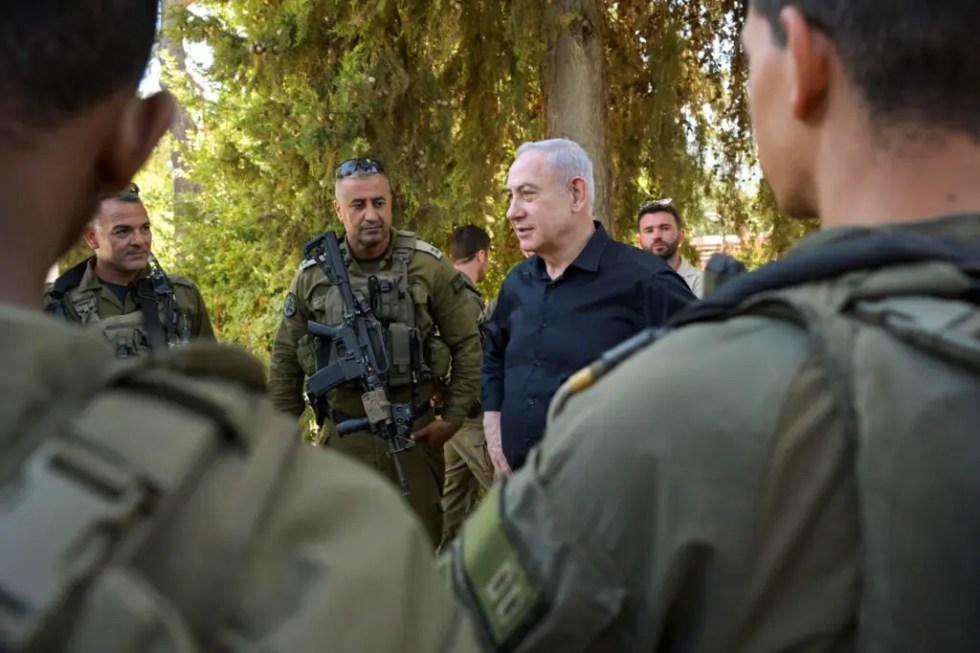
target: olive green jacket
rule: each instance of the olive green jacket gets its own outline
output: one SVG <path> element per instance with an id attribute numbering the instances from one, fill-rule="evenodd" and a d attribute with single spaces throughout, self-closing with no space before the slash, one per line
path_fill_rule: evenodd
<path id="1" fill-rule="evenodd" d="M 80 315 L 76 303 L 79 298 L 94 297 L 97 316 L 101 320 L 140 312 L 141 308 L 132 295 L 127 296 L 125 302 L 121 302 L 113 292 L 103 287 L 95 272 L 95 260 L 93 256 L 89 261 L 79 286 L 66 294 L 64 304 L 66 320 L 81 323 L 85 323 L 85 316 Z M 178 311 L 186 314 L 189 321 L 189 334 L 192 339 L 215 340 L 214 331 L 203 299 L 198 288 L 188 277 L 168 273 L 173 289 Z M 45 291 L 45 302 L 49 301 L 50 285 Z M 149 276 L 149 268 L 139 277 Z"/>
<path id="2" fill-rule="evenodd" d="M 57 486 L 47 487 L 46 473 L 17 474 L 19 462 L 39 442 L 97 438 L 116 431 L 119 450 L 106 459 L 133 461 L 132 472 L 165 471 L 174 464 L 167 430 L 178 441 L 201 429 L 204 414 L 223 424 L 211 442 L 223 443 L 191 477 L 194 482 L 146 532 L 131 565 L 149 585 L 129 588 L 136 600 L 106 604 L 87 616 L 89 651 L 116 650 L 108 643 L 138 633 L 127 650 L 184 651 L 190 648 L 159 645 L 160 633 L 144 622 L 138 631 L 127 632 L 133 621 L 161 616 L 153 608 L 163 604 L 168 624 L 181 620 L 200 650 L 253 651 L 300 653 L 308 651 L 420 653 L 477 651 L 471 630 L 437 575 L 428 539 L 390 484 L 345 456 L 302 445 L 296 422 L 273 409 L 261 384 L 262 369 L 258 362 L 213 344 L 193 344 L 158 357 L 117 363 L 100 337 L 17 307 L 0 305 L 0 325 L 5 335 L 0 351 L 4 400 L 0 405 L 0 486 L 6 499 L 0 507 L 0 550 L 11 534 L 1 526 L 18 505 L 19 491 L 30 490 L 36 498 L 57 503 L 66 485 L 93 496 L 83 507 L 106 498 L 67 472 Z M 97 411 L 78 399 L 106 376 L 108 366 L 115 370 L 140 366 L 141 384 L 104 392 Z M 50 505 L 20 528 L 38 528 L 36 535 L 21 533 L 23 539 L 60 540 L 68 520 L 58 521 L 66 506 Z M 78 571 L 101 540 L 78 537 L 58 568 L 36 571 L 67 580 L 66 568 Z M 245 367 L 252 373 L 249 384 L 234 380 Z M 181 400 L 208 410 L 180 410 Z M 5 558 L 0 574 L 10 570 L 17 560 Z"/>
<path id="3" fill-rule="evenodd" d="M 416 238 L 413 233 L 393 230 L 390 246 L 377 264 L 380 272 L 391 273 L 396 242 L 414 242 L 414 252 L 408 264 L 409 291 L 415 308 L 417 327 L 427 345 L 448 347 L 453 372 L 444 404 L 443 420 L 460 425 L 479 395 L 481 353 L 477 319 L 464 279 L 438 249 Z M 317 266 L 306 260 L 293 279 L 287 297 L 280 326 L 274 340 L 270 365 L 269 389 L 274 405 L 285 412 L 298 416 L 304 409 L 304 378 L 315 371 L 314 349 L 307 327 L 308 320 L 337 325 L 343 310 L 325 275 Z M 361 390 L 355 386 L 336 389 L 331 398 L 331 408 L 355 415 L 364 415 L 360 400 Z M 389 398 L 394 402 L 428 401 L 435 393 L 435 380 L 428 380 L 418 387 L 419 397 L 413 397 L 409 388 L 404 387 L 391 392 Z M 366 274 L 361 262 L 348 255 L 347 238 L 340 238 L 340 247 L 348 261 L 351 276 Z"/>
<path id="4" fill-rule="evenodd" d="M 961 270 L 943 263 L 920 263 L 855 273 L 790 289 L 815 307 L 853 293 L 905 325 L 914 319 L 949 333 L 952 345 L 973 354 L 973 369 L 922 352 L 872 324 L 833 322 L 848 327 L 841 340 L 849 345 L 829 361 L 825 342 L 759 304 L 753 313 L 679 328 L 630 358 L 590 388 L 574 395 L 554 420 L 526 466 L 488 496 L 444 561 L 461 603 L 470 610 L 489 649 L 528 652 L 672 651 L 677 652 L 974 652 L 980 639 L 980 517 L 980 408 L 980 308 L 957 299 L 971 283 Z M 900 227 L 980 245 L 980 215 L 929 220 Z M 865 230 L 842 229 L 822 231 L 804 240 L 799 249 L 830 247 Z"/>

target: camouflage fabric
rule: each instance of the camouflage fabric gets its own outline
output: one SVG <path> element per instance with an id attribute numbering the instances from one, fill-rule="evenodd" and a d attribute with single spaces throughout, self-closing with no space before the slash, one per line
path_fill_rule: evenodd
<path id="1" fill-rule="evenodd" d="M 461 602 L 470 610 L 490 651 L 588 651 L 765 652 L 788 651 L 974 651 L 980 636 L 974 606 L 980 604 L 980 582 L 976 562 L 980 525 L 975 508 L 980 489 L 976 468 L 980 455 L 980 307 L 963 298 L 979 289 L 963 269 L 945 262 L 925 261 L 868 269 L 759 294 L 726 318 L 684 326 L 642 350 L 590 388 L 573 395 L 523 469 L 488 495 L 442 562 Z M 980 247 L 980 216 L 969 215 L 901 225 L 905 232 L 942 236 Z M 806 238 L 793 256 L 859 239 L 874 229 L 831 229 Z"/>

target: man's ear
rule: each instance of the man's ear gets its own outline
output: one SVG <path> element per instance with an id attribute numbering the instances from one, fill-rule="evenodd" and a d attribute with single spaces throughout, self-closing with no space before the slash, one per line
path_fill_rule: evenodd
<path id="1" fill-rule="evenodd" d="M 573 200 L 572 209 L 576 213 L 584 210 L 588 202 L 588 196 L 589 190 L 588 185 L 584 179 L 580 177 L 576 177 L 571 182 L 571 191 Z"/>
<path id="2" fill-rule="evenodd" d="M 117 192 L 129 183 L 150 155 L 160 139 L 172 123 L 175 109 L 174 102 L 169 93 L 161 92 L 146 98 L 134 97 L 128 100 L 110 137 L 99 156 L 98 163 L 99 176 L 97 180 L 100 198 Z"/>
<path id="3" fill-rule="evenodd" d="M 678 231 L 678 245 L 680 245 L 684 243 L 686 236 L 686 232 L 683 228 Z"/>
<path id="4" fill-rule="evenodd" d="M 98 233 L 91 223 L 85 227 L 83 234 L 84 240 L 91 250 L 97 250 L 99 247 Z"/>
<path id="5" fill-rule="evenodd" d="M 828 38 L 809 24 L 803 14 L 797 7 L 787 6 L 780 14 L 780 21 L 787 36 L 788 76 L 790 83 L 790 98 L 793 114 L 799 120 L 808 120 L 825 98 L 828 82 L 828 56 L 832 47 Z"/>

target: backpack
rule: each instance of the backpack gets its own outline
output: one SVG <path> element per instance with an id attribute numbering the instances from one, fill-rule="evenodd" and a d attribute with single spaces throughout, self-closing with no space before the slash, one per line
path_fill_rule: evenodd
<path id="1" fill-rule="evenodd" d="M 216 552 L 213 577 L 200 580 L 202 587 L 213 588 L 214 624 L 222 623 L 221 608 L 234 591 L 234 573 L 244 555 L 249 533 L 259 524 L 277 484 L 285 475 L 284 463 L 302 439 L 278 433 L 259 434 L 260 427 L 247 423 L 241 401 L 265 389 L 261 364 L 241 352 L 211 344 L 196 344 L 157 358 L 123 362 L 106 361 L 104 375 L 76 385 L 77 393 L 46 403 L 50 409 L 35 419 L 20 450 L 4 452 L 0 474 L 0 651 L 175 651 L 191 653 L 214 643 L 198 642 L 176 607 L 141 575 L 136 558 L 165 527 L 168 515 L 178 513 L 217 458 L 234 454 L 249 459 L 238 496 L 228 497 L 236 508 L 216 518 L 213 530 L 201 544 Z M 243 384 L 253 393 L 242 393 Z"/>

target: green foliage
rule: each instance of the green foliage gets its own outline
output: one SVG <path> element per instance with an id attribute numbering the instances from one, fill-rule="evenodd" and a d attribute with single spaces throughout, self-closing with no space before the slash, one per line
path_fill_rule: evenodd
<path id="1" fill-rule="evenodd" d="M 545 136 L 541 67 L 549 39 L 559 28 L 553 0 L 387 0 L 353 3 L 342 0 L 197 0 L 190 11 L 181 5 L 168 23 L 171 37 L 207 47 L 214 63 L 189 75 L 165 62 L 165 80 L 198 126 L 182 153 L 199 192 L 190 196 L 175 228 L 181 238 L 180 259 L 164 262 L 196 279 L 208 299 L 219 334 L 260 354 L 267 353 L 285 293 L 299 263 L 301 244 L 320 231 L 340 226 L 333 213 L 334 169 L 341 160 L 366 153 L 384 160 L 394 186 L 397 226 L 413 230 L 442 249 L 454 227 L 471 222 L 486 228 L 494 240 L 494 264 L 484 288 L 492 296 L 509 268 L 523 259 L 505 217 L 506 203 L 500 191 L 517 144 Z M 615 196 L 613 230 L 629 242 L 634 237 L 636 207 L 655 196 L 672 196 L 683 209 L 693 235 L 705 226 L 699 215 L 710 208 L 722 213 L 728 233 L 782 223 L 772 212 L 771 197 L 751 198 L 742 179 L 753 163 L 744 96 L 745 70 L 737 39 L 744 13 L 744 0 L 623 0 L 605 5 L 602 29 L 606 59 L 606 124 Z M 153 217 L 174 215 L 167 160 L 159 155 L 148 169 L 150 192 L 161 194 Z M 793 236 L 781 226 L 773 241 Z"/>

